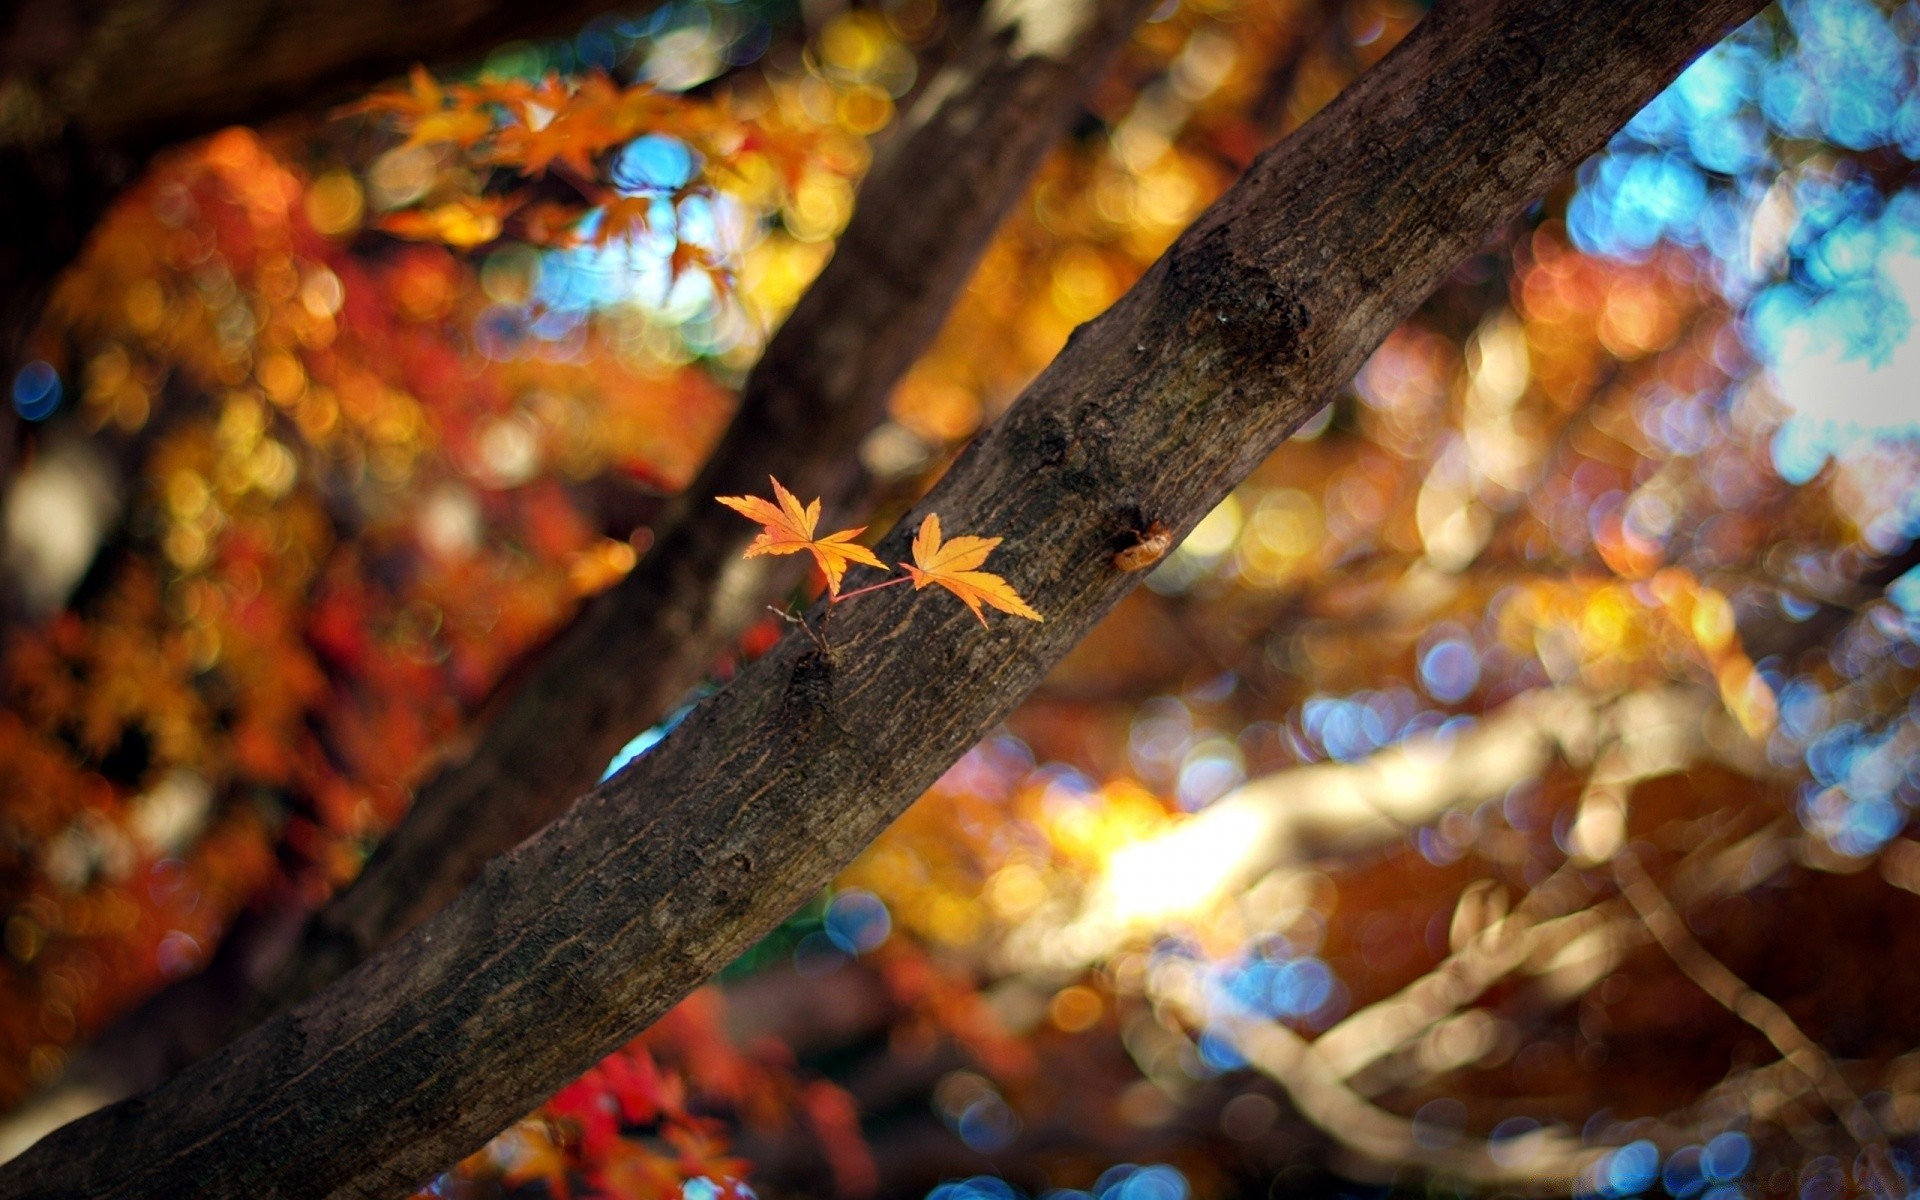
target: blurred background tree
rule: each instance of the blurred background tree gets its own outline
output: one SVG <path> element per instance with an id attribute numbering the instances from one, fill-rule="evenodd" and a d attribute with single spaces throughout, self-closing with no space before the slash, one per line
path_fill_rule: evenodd
<path id="1" fill-rule="evenodd" d="M 1770 10 L 1703 58 L 1591 161 L 1458 271 L 1336 400 L 1215 511 L 1000 731 L 981 744 L 825 894 L 673 1015 L 426 1190 L 437 1196 L 1098 1196 L 1105 1200 L 1347 1192 L 1827 1197 L 1912 1191 L 1920 1113 L 1920 975 L 1914 967 L 1920 622 L 1911 324 L 1920 298 L 1920 8 L 1861 0 L 1805 0 Z M 469 72 L 417 73 L 341 110 L 222 132 L 167 153 L 117 199 L 58 288 L 9 385 L 26 448 L 6 494 L 0 1098 L 19 1106 L 9 1149 L 105 1099 L 71 1060 L 109 1026 L 120 1048 L 174 1036 L 131 1010 L 205 968 L 234 920 L 318 910 L 351 882 L 420 786 L 504 705 L 581 603 L 639 570 L 721 436 L 754 363 L 848 230 L 856 187 L 983 15 L 967 5 L 714 3 L 598 20 L 562 41 L 506 43 Z M 1094 87 L 858 449 L 864 495 L 884 526 L 1240 172 L 1398 42 L 1423 14 L 1399 0 L 1187 0 L 1151 12 Z M 708 664 L 717 682 L 784 632 L 769 615 Z"/>

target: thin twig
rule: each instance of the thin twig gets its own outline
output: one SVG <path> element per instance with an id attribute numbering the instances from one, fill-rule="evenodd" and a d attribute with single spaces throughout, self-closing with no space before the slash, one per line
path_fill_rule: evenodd
<path id="1" fill-rule="evenodd" d="M 797 616 L 783 609 L 769 604 L 766 609 L 787 623 L 799 626 L 814 643 L 819 650 L 824 654 L 829 652 L 828 647 L 822 636 L 805 620 L 804 616 Z"/>
<path id="2" fill-rule="evenodd" d="M 1804 1075 L 1854 1139 L 1866 1150 L 1877 1174 L 1896 1196 L 1906 1191 L 1885 1159 L 1884 1133 L 1875 1117 L 1866 1109 L 1829 1056 L 1778 1004 L 1751 987 L 1698 941 L 1660 888 L 1640 865 L 1637 854 L 1629 847 L 1613 858 L 1614 874 L 1622 893 L 1660 947 L 1688 979 L 1728 1011 L 1761 1033 L 1785 1059 Z"/>

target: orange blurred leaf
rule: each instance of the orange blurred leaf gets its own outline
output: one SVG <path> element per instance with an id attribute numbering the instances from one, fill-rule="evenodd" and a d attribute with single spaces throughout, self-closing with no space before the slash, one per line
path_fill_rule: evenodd
<path id="1" fill-rule="evenodd" d="M 436 241 L 459 248 L 471 248 L 495 240 L 501 233 L 505 217 L 515 204 L 512 199 L 500 197 L 464 197 L 429 208 L 396 212 L 383 216 L 377 223 L 382 230 L 400 237 L 423 241 Z"/>
<path id="2" fill-rule="evenodd" d="M 621 196 L 608 201 L 603 207 L 601 221 L 592 238 L 594 246 L 603 246 L 612 239 L 634 233 L 645 233 L 650 227 L 653 197 L 646 195 Z"/>

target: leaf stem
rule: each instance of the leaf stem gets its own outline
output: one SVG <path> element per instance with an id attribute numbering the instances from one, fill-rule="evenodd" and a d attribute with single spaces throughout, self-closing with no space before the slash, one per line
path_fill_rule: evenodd
<path id="1" fill-rule="evenodd" d="M 830 601 L 830 605 L 847 601 L 854 597 L 910 581 L 911 576 L 902 575 L 886 580 L 880 583 L 841 593 Z"/>

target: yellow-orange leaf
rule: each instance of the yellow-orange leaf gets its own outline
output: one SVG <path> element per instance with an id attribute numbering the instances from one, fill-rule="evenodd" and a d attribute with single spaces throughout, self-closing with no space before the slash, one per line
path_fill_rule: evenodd
<path id="1" fill-rule="evenodd" d="M 507 197 L 461 197 L 427 209 L 407 210 L 386 214 L 378 222 L 380 228 L 397 236 L 418 240 L 429 240 L 464 249 L 484 244 L 501 236 L 504 218 L 516 201 Z"/>
<path id="2" fill-rule="evenodd" d="M 1002 539 L 962 536 L 943 542 L 939 520 L 936 514 L 928 514 L 911 544 L 915 565 L 902 564 L 918 591 L 931 584 L 946 588 L 965 602 L 982 624 L 986 624 L 982 603 L 1007 613 L 1037 621 L 1043 617 L 1025 602 L 1003 578 L 977 569 Z"/>
<path id="3" fill-rule="evenodd" d="M 727 272 L 710 251 L 694 243 L 680 241 L 675 245 L 669 259 L 670 283 L 677 283 L 678 279 L 690 269 L 697 269 L 705 275 L 717 295 L 724 296 L 730 292 L 731 286 Z"/>
<path id="4" fill-rule="evenodd" d="M 414 123 L 408 139 L 408 145 L 431 145 L 441 143 L 452 143 L 462 147 L 471 147 L 487 136 L 493 130 L 493 119 L 488 115 L 478 110 L 457 108 L 424 116 Z"/>
<path id="5" fill-rule="evenodd" d="M 604 245 L 615 238 L 624 237 L 632 233 L 644 233 L 650 228 L 653 197 L 646 195 L 633 196 L 616 196 L 607 200 L 602 207 L 602 218 L 592 240 L 595 245 Z"/>
<path id="6" fill-rule="evenodd" d="M 334 112 L 336 116 L 382 113 L 391 113 L 405 120 L 417 120 L 446 107 L 448 94 L 423 66 L 415 65 L 409 73 L 409 86 L 385 88 L 374 92 L 359 102 L 342 106 Z"/>
<path id="7" fill-rule="evenodd" d="M 837 597 L 846 566 L 852 562 L 885 570 L 885 565 L 867 548 L 851 541 L 865 530 L 861 527 L 837 532 L 818 539 L 814 535 L 821 507 L 817 498 L 804 507 L 777 479 L 770 479 L 778 505 L 756 496 L 716 496 L 717 501 L 765 527 L 750 545 L 744 556 L 792 554 L 803 551 L 811 553 L 825 575 L 830 594 Z"/>

